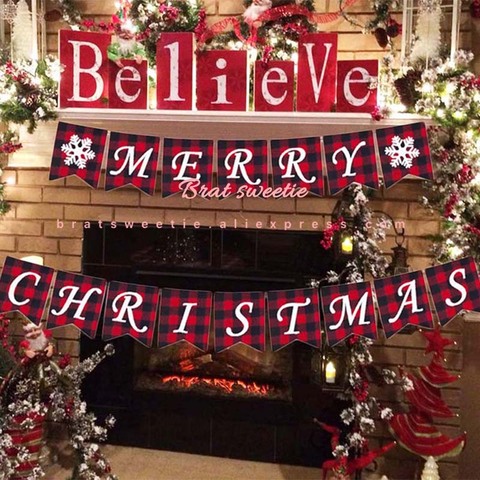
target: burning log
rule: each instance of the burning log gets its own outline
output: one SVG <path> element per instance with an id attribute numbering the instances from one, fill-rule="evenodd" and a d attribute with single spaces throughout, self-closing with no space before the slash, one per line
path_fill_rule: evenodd
<path id="1" fill-rule="evenodd" d="M 205 354 L 200 356 L 180 361 L 178 365 L 181 372 L 185 373 L 186 372 L 190 372 L 198 369 L 209 363 L 213 363 L 213 359 L 211 354 Z"/>

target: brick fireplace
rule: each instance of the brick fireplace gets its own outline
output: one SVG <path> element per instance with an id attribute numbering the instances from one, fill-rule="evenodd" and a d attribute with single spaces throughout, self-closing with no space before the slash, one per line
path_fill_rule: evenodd
<path id="1" fill-rule="evenodd" d="M 62 270 L 91 273 L 113 280 L 123 280 L 132 273 L 123 264 L 115 271 L 85 270 L 90 253 L 84 241 L 83 222 L 148 222 L 191 226 L 197 221 L 208 230 L 223 221 L 232 229 L 236 218 L 240 232 L 246 233 L 245 222 L 257 232 L 256 223 L 261 222 L 260 230 L 265 230 L 273 220 L 278 226 L 290 221 L 290 233 L 320 235 L 338 199 L 332 197 L 281 200 L 229 199 L 221 201 L 187 200 L 176 197 L 162 199 L 160 194 L 150 197 L 130 188 L 109 192 L 91 189 L 75 178 L 50 182 L 47 177 L 56 124 L 44 126 L 33 136 L 24 136 L 25 148 L 11 158 L 2 178 L 8 183 L 7 193 L 13 209 L 0 224 L 0 255 L 20 257 L 31 255 L 42 255 L 45 265 Z M 188 444 L 203 445 L 201 452 L 227 457 L 237 450 L 247 451 L 246 456 L 284 462 L 315 464 L 320 454 L 318 445 L 329 448 L 328 442 L 313 429 L 309 420 L 331 402 L 314 381 L 312 370 L 302 378 L 295 369 L 301 362 L 311 365 L 312 350 L 299 344 L 291 349 L 292 377 L 297 383 L 289 398 L 240 397 L 227 398 L 237 406 L 228 413 L 224 409 L 225 397 L 184 389 L 183 393 L 172 396 L 168 389 L 157 391 L 146 388 L 138 395 L 136 405 L 148 414 L 138 425 L 135 416 L 126 416 L 131 400 L 121 387 L 124 381 L 134 382 L 135 367 L 151 365 L 128 339 L 119 339 L 113 374 L 97 376 L 98 406 L 116 414 L 121 419 L 112 440 L 120 442 L 125 435 L 135 436 L 137 445 L 176 450 L 187 450 Z M 275 138 L 329 134 L 375 128 L 367 117 L 296 115 L 292 124 L 292 116 L 249 114 L 236 116 L 204 115 L 173 116 L 148 113 L 132 120 L 120 113 L 105 111 L 93 116 L 87 112 L 62 113 L 62 120 L 102 128 L 163 136 L 175 136 L 180 131 L 188 138 Z M 421 182 L 405 181 L 387 191 L 381 190 L 373 194 L 372 209 L 384 211 L 405 224 L 410 267 L 420 270 L 430 264 L 429 237 L 439 231 L 438 219 L 422 209 L 417 200 L 422 193 Z M 395 366 L 401 364 L 414 367 L 424 363 L 422 338 L 415 334 L 396 336 L 387 341 L 379 340 L 372 349 L 377 365 Z M 59 350 L 77 357 L 97 348 L 97 343 L 83 339 L 81 348 L 78 332 L 73 327 L 56 330 Z M 448 364 L 460 374 L 463 364 L 461 322 L 454 321 L 445 331 L 458 343 L 447 351 Z M 400 478 L 408 478 L 415 467 L 415 459 L 398 448 L 389 454 L 388 463 Z M 459 479 L 457 460 L 442 462 L 442 479 Z M 398 392 L 383 389 L 378 392 L 379 400 L 400 409 Z M 448 404 L 460 414 L 461 394 L 460 384 L 448 390 Z M 454 434 L 458 432 L 460 419 L 456 418 L 442 426 L 443 431 Z M 383 248 L 387 253 L 396 244 L 392 229 Z M 389 434 L 380 427 L 373 443 L 382 443 Z M 145 276 L 144 283 L 153 284 L 166 280 L 158 275 Z M 163 414 L 158 413 L 158 394 L 162 399 Z M 149 252 L 141 252 L 137 260 L 149 258 Z M 250 445 L 257 442 L 259 450 L 253 454 Z M 242 423 L 247 413 L 252 420 L 249 424 Z M 264 379 L 257 377 L 251 381 L 260 385 Z M 238 439 L 233 445 L 226 442 L 230 437 Z M 281 236 L 283 229 L 267 233 Z M 405 124 L 405 118 L 391 121 Z M 193 409 L 197 415 L 195 421 L 190 414 Z M 165 360 L 157 357 L 156 362 L 160 364 Z M 199 288 L 194 282 L 189 288 Z M 141 271 L 150 270 L 143 265 Z"/>

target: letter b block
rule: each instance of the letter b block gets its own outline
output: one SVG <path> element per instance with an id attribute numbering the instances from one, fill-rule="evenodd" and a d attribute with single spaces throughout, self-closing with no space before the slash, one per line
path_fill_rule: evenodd
<path id="1" fill-rule="evenodd" d="M 61 30 L 59 34 L 59 51 L 60 63 L 66 67 L 61 75 L 59 101 L 60 108 L 78 107 L 89 108 L 101 108 L 107 106 L 106 98 L 108 97 L 108 66 L 107 49 L 111 42 L 110 34 L 91 32 L 84 32 L 68 30 Z"/>

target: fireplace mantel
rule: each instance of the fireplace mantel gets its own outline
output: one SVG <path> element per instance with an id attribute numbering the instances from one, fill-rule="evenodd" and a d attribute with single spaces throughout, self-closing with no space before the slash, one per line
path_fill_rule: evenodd
<path id="1" fill-rule="evenodd" d="M 373 121 L 369 114 L 347 113 L 317 113 L 289 112 L 285 113 L 253 112 L 218 112 L 135 110 L 96 109 L 67 109 L 58 111 L 58 121 L 122 132 L 174 138 L 213 139 L 264 139 L 315 136 L 374 129 L 422 121 L 431 125 L 431 119 L 411 114 L 395 114 L 388 118 L 379 122 Z M 49 168 L 57 126 L 57 122 L 50 122 L 39 127 L 32 136 L 22 129 L 19 134 L 24 148 L 9 157 L 9 167 L 26 167 Z"/>

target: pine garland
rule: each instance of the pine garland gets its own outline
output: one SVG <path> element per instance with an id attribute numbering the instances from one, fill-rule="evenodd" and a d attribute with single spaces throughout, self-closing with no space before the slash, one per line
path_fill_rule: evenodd
<path id="1" fill-rule="evenodd" d="M 74 0 L 55 0 L 55 3 L 59 6 L 64 21 L 71 26 L 76 26 L 82 23 L 82 16 L 79 10 L 75 4 Z"/>
<path id="2" fill-rule="evenodd" d="M 156 44 L 159 37 L 162 32 L 194 32 L 198 25 L 205 17 L 205 13 L 203 9 L 203 3 L 199 0 L 192 1 L 176 0 L 168 0 L 164 2 L 159 0 L 133 0 L 129 14 L 134 24 L 138 28 L 139 32 L 145 46 L 149 63 L 152 66 L 156 64 Z"/>

